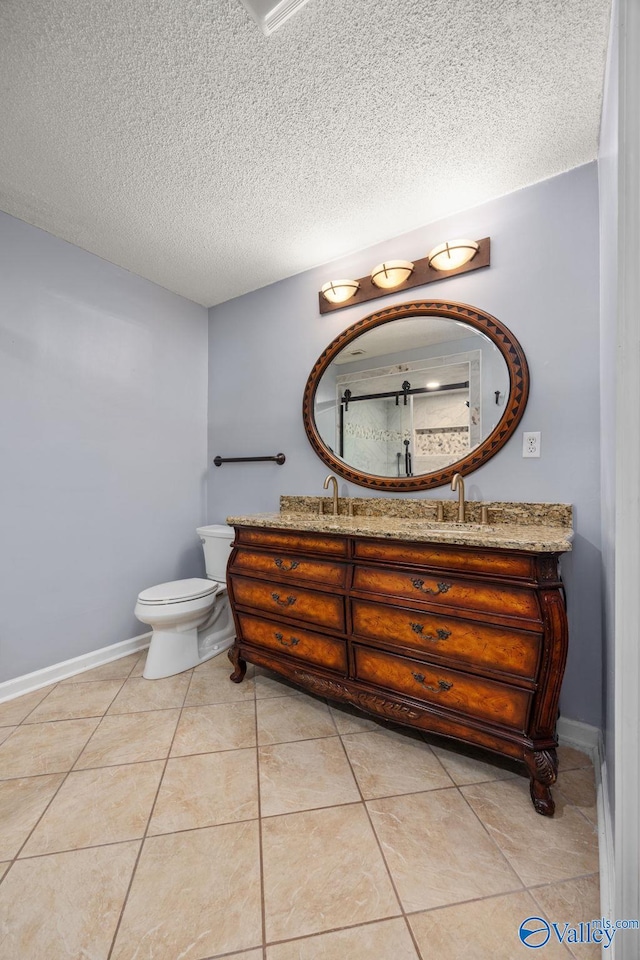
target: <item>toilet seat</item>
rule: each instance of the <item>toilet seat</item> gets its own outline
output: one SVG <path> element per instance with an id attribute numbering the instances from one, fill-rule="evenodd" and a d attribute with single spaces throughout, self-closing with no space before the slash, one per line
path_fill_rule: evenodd
<path id="1" fill-rule="evenodd" d="M 211 597 L 219 591 L 221 585 L 214 581 L 198 578 L 191 578 L 182 580 L 167 582 L 143 590 L 138 596 L 138 603 L 145 605 L 166 605 L 195 600 L 207 597 Z"/>

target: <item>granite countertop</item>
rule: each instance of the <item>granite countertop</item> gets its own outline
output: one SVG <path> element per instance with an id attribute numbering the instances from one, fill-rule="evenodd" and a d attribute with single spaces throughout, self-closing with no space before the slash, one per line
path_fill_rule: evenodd
<path id="1" fill-rule="evenodd" d="M 317 513 L 287 511 L 241 516 L 228 516 L 227 523 L 233 526 L 267 527 L 279 529 L 391 539 L 490 547 L 535 552 L 570 552 L 573 533 L 571 522 L 571 507 L 567 505 L 518 504 L 515 513 L 519 518 L 516 522 L 509 514 L 515 511 L 508 509 L 502 511 L 505 522 L 491 522 L 483 524 L 471 521 L 464 523 L 454 520 L 437 521 L 426 516 L 403 517 L 379 515 L 334 516 L 327 511 L 323 516 Z M 492 513 L 500 516 L 500 504 L 492 504 Z M 548 512 L 551 522 L 546 522 L 544 506 L 551 508 Z M 341 499 L 341 509 L 346 502 Z M 536 509 L 527 512 L 529 506 Z M 504 504 L 509 509 L 513 504 Z"/>

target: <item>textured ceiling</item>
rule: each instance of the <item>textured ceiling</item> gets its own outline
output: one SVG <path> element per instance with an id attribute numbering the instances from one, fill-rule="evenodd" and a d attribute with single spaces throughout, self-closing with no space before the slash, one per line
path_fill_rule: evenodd
<path id="1" fill-rule="evenodd" d="M 182 295 L 209 306 L 590 161 L 596 157 L 610 0 L 310 0 L 274 34 L 266 37 L 237 0 L 0 0 L 0 208 Z"/>

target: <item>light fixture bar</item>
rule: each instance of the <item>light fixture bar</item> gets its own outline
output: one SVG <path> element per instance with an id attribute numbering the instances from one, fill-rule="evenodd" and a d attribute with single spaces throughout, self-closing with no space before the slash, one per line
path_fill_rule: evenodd
<path id="1" fill-rule="evenodd" d="M 380 288 L 374 284 L 370 275 L 357 279 L 358 289 L 347 301 L 338 303 L 331 303 L 319 292 L 319 313 L 323 314 L 370 301 L 388 295 L 417 287 L 490 266 L 490 237 L 478 240 L 478 251 L 469 262 L 450 270 L 444 271 L 435 269 L 430 266 L 428 256 L 414 261 L 414 270 L 405 281 L 390 289 Z"/>

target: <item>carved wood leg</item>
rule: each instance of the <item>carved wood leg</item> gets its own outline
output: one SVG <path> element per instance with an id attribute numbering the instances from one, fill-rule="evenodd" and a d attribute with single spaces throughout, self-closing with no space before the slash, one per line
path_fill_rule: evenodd
<path id="1" fill-rule="evenodd" d="M 244 678 L 246 672 L 247 664 L 245 660 L 241 659 L 237 645 L 235 644 L 228 650 L 228 657 L 234 667 L 234 671 L 230 676 L 231 680 L 236 683 L 240 683 Z"/>
<path id="2" fill-rule="evenodd" d="M 530 792 L 534 807 L 539 814 L 546 816 L 553 816 L 555 807 L 550 788 L 557 778 L 557 754 L 555 748 L 537 751 L 527 751 L 524 758 L 530 775 Z"/>

